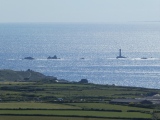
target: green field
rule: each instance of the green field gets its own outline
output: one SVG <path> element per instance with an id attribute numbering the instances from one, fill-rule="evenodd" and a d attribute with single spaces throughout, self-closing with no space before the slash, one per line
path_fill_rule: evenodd
<path id="1" fill-rule="evenodd" d="M 159 90 L 149 89 L 139 88 L 111 86 L 107 85 L 103 85 L 85 84 L 54 84 L 34 83 L 28 82 L 30 83 L 16 82 L 7 82 L 5 83 L 0 83 L 0 89 L 1 99 L 5 101 L 34 101 L 36 100 L 49 102 L 57 100 L 57 98 L 64 98 L 65 101 L 79 101 L 82 99 L 84 99 L 88 101 L 96 102 L 101 100 L 106 101 L 108 101 L 115 98 L 130 98 L 143 97 L 147 95 L 155 92 L 155 93 L 159 93 Z"/>
<path id="2" fill-rule="evenodd" d="M 152 109 L 146 108 L 132 107 L 130 106 L 118 105 L 103 103 L 71 103 L 68 105 L 73 105 L 79 107 L 87 109 L 97 109 L 102 110 L 100 109 L 105 110 L 122 110 L 122 112 L 127 112 L 129 110 L 134 110 L 137 111 L 135 110 L 140 111 L 150 111 L 151 113 Z"/>
<path id="3" fill-rule="evenodd" d="M 153 116 L 152 111 L 160 111 L 160 105 L 151 105 L 147 106 L 139 104 L 138 103 L 139 107 L 133 104 L 110 104 L 109 101 L 113 99 L 120 98 L 141 98 L 149 95 L 156 94 L 160 93 L 160 90 L 156 89 L 137 88 L 131 87 L 111 86 L 107 85 L 85 84 L 70 83 L 70 84 L 55 83 L 51 83 L 33 82 L 2 82 L 0 85 L 0 93 L 1 97 L 0 108 L 0 120 L 8 120 L 12 118 L 16 120 L 33 120 L 31 119 L 48 120 L 54 119 L 57 120 L 94 120 L 117 120 L 124 119 L 128 120 L 133 118 L 137 120 L 140 119 L 146 119 L 151 120 Z M 160 119 L 159 113 L 155 113 L 154 116 Z M 63 100 L 59 100 L 60 97 Z"/>
<path id="4" fill-rule="evenodd" d="M 14 109 L 12 108 L 17 109 L 81 109 L 80 107 L 67 105 L 63 104 L 58 104 L 44 103 L 27 102 L 15 102 L 17 103 L 13 102 L 11 103 L 0 103 L 0 109 Z"/>
<path id="5" fill-rule="evenodd" d="M 84 111 L 78 110 L 80 111 L 76 110 L 0 110 L 0 115 L 27 115 L 25 116 L 30 115 L 35 115 L 52 116 L 73 116 L 80 117 L 78 116 L 87 117 L 98 117 L 115 118 L 132 118 L 133 115 L 135 119 L 136 118 L 151 118 L 151 115 L 150 114 L 135 112 L 113 112 L 97 111 Z"/>
<path id="6" fill-rule="evenodd" d="M 70 117 L 53 117 L 47 116 L 49 117 L 42 116 L 38 117 L 40 116 L 0 116 L 0 120 L 37 120 L 35 119 L 40 120 L 115 120 L 113 119 L 99 118 L 84 118 Z M 119 120 L 121 120 L 120 118 Z"/>

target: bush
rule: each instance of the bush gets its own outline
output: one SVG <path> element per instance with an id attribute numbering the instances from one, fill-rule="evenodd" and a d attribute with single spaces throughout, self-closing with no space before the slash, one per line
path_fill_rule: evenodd
<path id="1" fill-rule="evenodd" d="M 86 79 L 82 79 L 78 82 L 80 83 L 84 83 L 82 84 L 88 83 L 88 80 Z"/>

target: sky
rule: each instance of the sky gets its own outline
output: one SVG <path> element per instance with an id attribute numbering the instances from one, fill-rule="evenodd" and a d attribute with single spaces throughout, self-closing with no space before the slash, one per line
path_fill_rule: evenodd
<path id="1" fill-rule="evenodd" d="M 0 22 L 91 22 L 95 23 L 116 22 L 139 21 L 160 21 L 160 0 L 0 0 Z"/>

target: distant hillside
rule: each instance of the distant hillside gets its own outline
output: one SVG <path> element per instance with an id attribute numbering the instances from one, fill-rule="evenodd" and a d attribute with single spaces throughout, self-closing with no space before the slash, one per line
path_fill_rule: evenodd
<path id="1" fill-rule="evenodd" d="M 26 71 L 20 71 L 6 70 L 0 70 L 0 81 L 33 81 L 42 80 L 42 79 L 44 80 L 48 78 L 49 79 L 54 79 L 55 81 L 56 77 L 52 77 L 46 76 L 41 73 L 33 71 L 29 69 Z"/>

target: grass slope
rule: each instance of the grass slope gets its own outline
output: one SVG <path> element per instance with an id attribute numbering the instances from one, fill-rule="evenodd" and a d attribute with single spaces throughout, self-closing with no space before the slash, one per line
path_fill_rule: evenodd
<path id="1" fill-rule="evenodd" d="M 151 114 L 153 110 L 160 111 L 158 105 L 152 107 L 154 108 L 134 107 L 127 105 L 118 105 L 110 104 L 109 101 L 116 98 L 136 98 L 145 97 L 156 93 L 160 93 L 160 90 L 156 89 L 137 88 L 133 87 L 129 87 L 113 86 L 105 85 L 85 84 L 69 83 L 65 84 L 59 83 L 53 83 L 47 84 L 49 83 L 35 82 L 0 82 L 0 96 L 2 100 L 0 104 L 0 119 L 6 116 L 6 120 L 9 115 L 13 116 L 16 119 L 24 116 L 34 118 L 34 116 L 43 116 L 44 118 L 48 117 L 46 116 L 63 118 L 59 120 L 65 120 L 64 116 L 71 120 L 73 116 L 79 119 L 79 120 L 93 118 L 97 118 L 94 120 L 97 120 L 103 117 L 106 119 L 113 119 L 111 120 L 120 119 L 131 119 L 135 118 L 140 119 L 152 119 L 152 114 Z M 119 110 L 122 112 L 114 112 L 108 110 Z M 63 98 L 63 101 L 58 101 L 59 97 Z M 154 115 L 159 117 L 158 112 Z M 129 110 L 134 110 L 131 112 L 126 112 Z M 49 117 L 46 119 L 50 119 Z"/>

